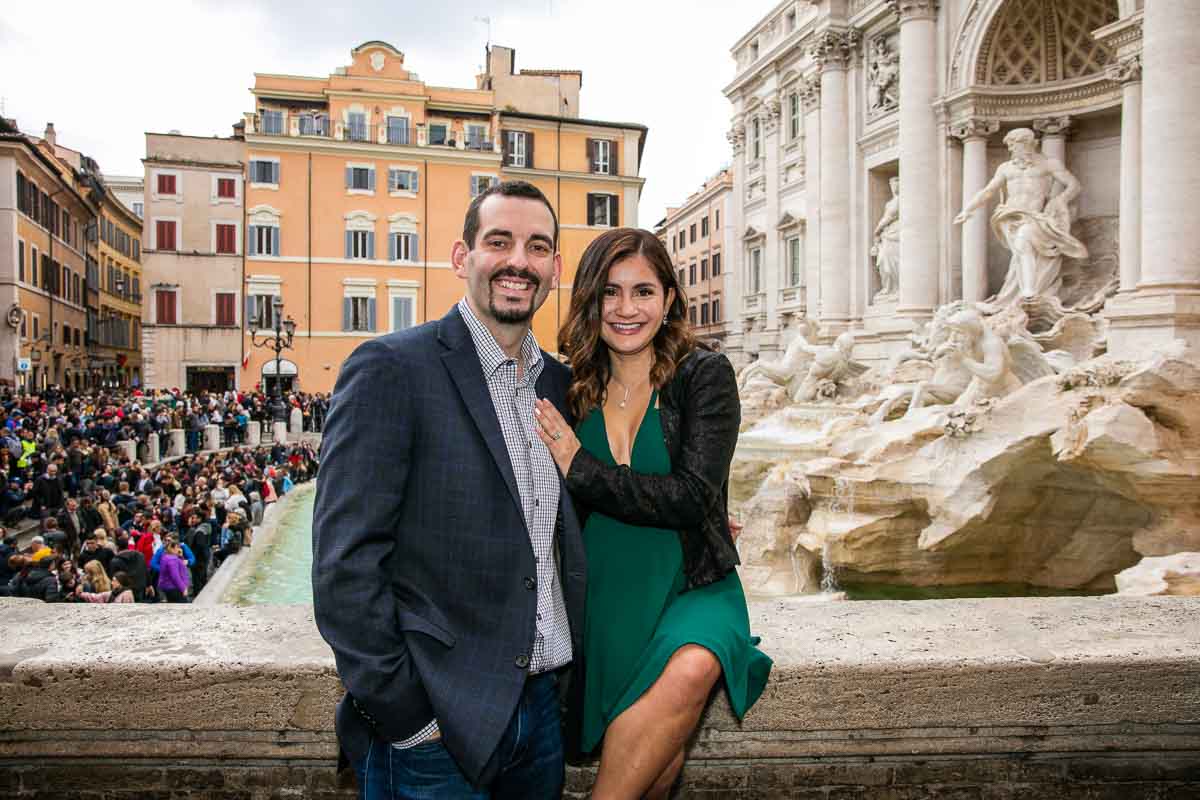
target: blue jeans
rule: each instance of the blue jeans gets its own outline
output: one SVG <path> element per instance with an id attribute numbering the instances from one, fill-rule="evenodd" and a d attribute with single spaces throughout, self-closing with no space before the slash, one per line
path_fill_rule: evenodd
<path id="1" fill-rule="evenodd" d="M 502 737 L 495 757 L 500 760 L 500 771 L 489 786 L 477 790 L 468 782 L 440 739 L 405 749 L 396 749 L 384 740 L 374 738 L 364 762 L 354 764 L 362 800 L 557 800 L 561 795 L 564 779 L 564 763 L 557 680 L 552 672 L 528 678 L 517 708 Z"/>

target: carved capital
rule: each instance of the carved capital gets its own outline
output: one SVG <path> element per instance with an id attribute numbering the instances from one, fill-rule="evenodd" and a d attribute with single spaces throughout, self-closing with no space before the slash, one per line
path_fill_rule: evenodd
<path id="1" fill-rule="evenodd" d="M 735 155 L 744 152 L 746 135 L 744 124 L 739 122 L 727 132 L 726 137 L 731 146 L 732 150 Z"/>
<path id="2" fill-rule="evenodd" d="M 802 101 L 806 111 L 811 111 L 820 107 L 821 86 L 818 76 L 813 77 L 802 79 L 799 85 L 799 89 Z"/>
<path id="3" fill-rule="evenodd" d="M 889 4 L 897 15 L 901 23 L 912 20 L 936 19 L 939 6 L 939 0 L 889 0 Z"/>
<path id="4" fill-rule="evenodd" d="M 816 36 L 810 45 L 808 51 L 810 57 L 816 64 L 820 72 L 829 69 L 846 69 L 855 53 L 860 41 L 860 34 L 854 30 L 837 31 L 833 30 L 826 30 Z"/>
<path id="5" fill-rule="evenodd" d="M 998 132 L 1000 125 L 998 121 L 984 118 L 971 118 L 953 124 L 950 129 L 950 136 L 963 141 L 974 138 L 986 138 Z"/>
<path id="6" fill-rule="evenodd" d="M 1032 125 L 1033 129 L 1044 136 L 1066 136 L 1072 122 L 1069 116 L 1056 117 L 1035 119 Z"/>
<path id="7" fill-rule="evenodd" d="M 1142 57 L 1139 53 L 1124 57 L 1110 64 L 1107 69 L 1107 77 L 1114 82 L 1124 84 L 1140 82 L 1142 78 Z"/>
<path id="8" fill-rule="evenodd" d="M 764 100 L 763 107 L 765 113 L 763 119 L 765 133 L 773 132 L 778 126 L 780 120 L 781 110 L 781 105 L 777 96 L 773 95 Z"/>

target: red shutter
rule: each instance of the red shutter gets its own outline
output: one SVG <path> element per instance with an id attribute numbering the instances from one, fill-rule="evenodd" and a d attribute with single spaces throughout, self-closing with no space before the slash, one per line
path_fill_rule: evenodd
<path id="1" fill-rule="evenodd" d="M 216 324 L 220 326 L 232 326 L 235 324 L 234 311 L 234 295 L 231 293 L 220 293 L 216 295 Z"/>
<path id="2" fill-rule="evenodd" d="M 235 198 L 235 184 L 233 178 L 218 178 L 218 197 L 223 198 Z"/>
<path id="3" fill-rule="evenodd" d="M 176 180 L 174 175 L 161 174 L 157 176 L 158 190 L 158 194 L 163 195 L 172 195 L 176 194 Z"/>
<path id="4" fill-rule="evenodd" d="M 614 175 L 619 175 L 618 162 L 618 140 L 610 140 L 609 165 L 609 174 Z"/>
<path id="5" fill-rule="evenodd" d="M 175 292 L 170 290 L 158 290 L 156 293 L 156 319 L 158 324 L 176 324 L 175 307 Z"/>
<path id="6" fill-rule="evenodd" d="M 175 221 L 163 221 L 161 220 L 156 222 L 156 245 L 158 250 L 169 251 L 176 250 Z"/>
<path id="7" fill-rule="evenodd" d="M 596 152 L 596 140 L 589 138 L 586 141 L 586 147 L 588 163 L 588 173 L 596 173 L 596 160 L 595 156 Z"/>
<path id="8" fill-rule="evenodd" d="M 222 224 L 217 224 L 216 229 L 217 253 L 222 254 L 234 254 L 236 251 L 236 230 L 234 225 Z"/>

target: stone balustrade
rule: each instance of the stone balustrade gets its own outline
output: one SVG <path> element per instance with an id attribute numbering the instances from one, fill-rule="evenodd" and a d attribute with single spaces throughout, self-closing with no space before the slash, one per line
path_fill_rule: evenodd
<path id="1" fill-rule="evenodd" d="M 713 702 L 691 747 L 678 796 L 738 798 L 969 798 L 1196 797 L 1200 781 L 1200 599 L 1123 597 L 831 603 L 764 601 L 751 603 L 751 626 L 776 664 L 767 690 L 743 723 L 736 722 L 723 698 Z M 316 632 L 310 608 L 50 605 L 20 600 L 0 600 L 0 794 L 23 797 L 182 798 L 354 797 L 353 790 L 334 777 L 333 707 L 341 692 L 331 653 Z M 585 797 L 594 767 L 569 770 L 567 797 Z"/>

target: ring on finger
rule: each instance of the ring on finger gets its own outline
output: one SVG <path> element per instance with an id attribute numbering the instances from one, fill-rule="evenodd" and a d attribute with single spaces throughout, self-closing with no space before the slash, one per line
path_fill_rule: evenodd
<path id="1" fill-rule="evenodd" d="M 557 441 L 561 439 L 563 434 L 560 432 L 554 432 L 554 433 L 550 435 L 553 440 Z"/>

